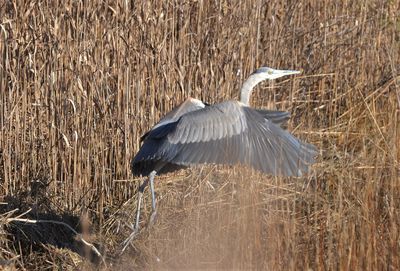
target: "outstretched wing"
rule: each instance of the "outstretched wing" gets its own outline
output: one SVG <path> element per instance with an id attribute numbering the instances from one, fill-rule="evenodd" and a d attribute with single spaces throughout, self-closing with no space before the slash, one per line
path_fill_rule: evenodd
<path id="1" fill-rule="evenodd" d="M 150 131 L 142 147 L 132 162 L 133 171 L 139 171 L 144 163 L 151 161 L 162 161 L 171 165 L 187 166 L 194 164 L 206 163 L 233 164 L 242 163 L 269 174 L 288 176 L 299 176 L 308 171 L 309 164 L 313 163 L 317 152 L 314 146 L 301 141 L 269 120 L 255 110 L 234 101 L 228 101 L 184 114 L 176 122 L 169 122 Z"/>
<path id="2" fill-rule="evenodd" d="M 282 111 L 269 110 L 259 109 L 253 109 L 256 111 L 260 114 L 265 118 L 280 126 L 284 125 L 290 117 L 290 112 Z"/>
<path id="3" fill-rule="evenodd" d="M 183 115 L 188 113 L 194 111 L 204 108 L 206 105 L 201 101 L 197 99 L 191 98 L 190 97 L 182 103 L 164 116 L 151 130 L 147 132 L 142 136 L 141 135 L 140 141 L 142 141 L 154 130 L 164 125 L 175 122 Z"/>

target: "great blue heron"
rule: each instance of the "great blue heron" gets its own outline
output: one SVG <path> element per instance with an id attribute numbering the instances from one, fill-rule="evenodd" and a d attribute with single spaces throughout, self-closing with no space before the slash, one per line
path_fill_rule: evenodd
<path id="1" fill-rule="evenodd" d="M 139 190 L 135 230 L 139 229 L 139 220 L 142 196 L 145 187 L 150 183 L 152 202 L 152 213 L 150 220 L 154 218 L 156 211 L 156 201 L 154 191 L 154 175 L 170 172 L 196 164 L 208 163 L 225 164 L 233 165 L 238 163 L 247 165 L 267 174 L 286 176 L 300 176 L 308 171 L 308 166 L 313 163 L 318 150 L 314 146 L 303 142 L 279 126 L 289 118 L 289 112 L 254 109 L 248 106 L 253 87 L 265 79 L 275 79 L 283 76 L 297 74 L 301 72 L 292 70 L 278 70 L 267 67 L 261 67 L 251 74 L 242 86 L 240 102 L 236 101 L 227 101 L 212 105 L 208 105 L 197 99 L 189 98 L 162 118 L 153 128 L 141 137 L 143 144 L 132 161 L 132 171 L 134 176 L 149 176 L 140 186 Z"/>

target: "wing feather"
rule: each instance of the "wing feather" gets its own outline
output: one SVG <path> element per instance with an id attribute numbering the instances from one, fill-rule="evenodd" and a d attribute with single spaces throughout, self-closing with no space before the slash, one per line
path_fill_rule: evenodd
<path id="1" fill-rule="evenodd" d="M 140 139 L 140 141 L 144 141 L 146 138 L 154 136 L 162 137 L 171 132 L 165 128 L 172 126 L 169 124 L 174 124 L 182 116 L 188 113 L 204 108 L 206 105 L 201 101 L 193 98 L 189 98 L 182 103 L 164 116 L 152 129 L 144 134 Z"/>
<path id="2" fill-rule="evenodd" d="M 163 138 L 155 137 L 148 137 L 133 161 L 133 170 L 135 170 L 134 164 L 150 159 L 165 161 L 171 165 L 187 166 L 192 164 L 207 163 L 235 164 L 240 163 L 248 165 L 263 172 L 276 175 L 293 176 L 299 176 L 308 171 L 309 164 L 313 163 L 317 152 L 316 148 L 310 144 L 304 143 L 268 119 L 257 111 L 233 101 L 229 101 L 186 113 L 169 127 Z M 282 114 L 277 116 L 284 118 Z M 164 134 L 159 132 L 158 135 Z"/>
<path id="3" fill-rule="evenodd" d="M 282 111 L 269 110 L 259 109 L 253 109 L 256 111 L 264 117 L 264 118 L 269 120 L 276 124 L 281 126 L 286 123 L 286 122 L 290 117 L 290 112 Z"/>

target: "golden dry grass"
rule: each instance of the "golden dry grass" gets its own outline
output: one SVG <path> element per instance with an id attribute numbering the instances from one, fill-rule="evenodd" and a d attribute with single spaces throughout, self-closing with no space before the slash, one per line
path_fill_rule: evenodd
<path id="1" fill-rule="evenodd" d="M 33 242 L 30 235 L 39 231 L 21 230 L 21 224 L 12 226 L 5 218 L 33 209 L 27 216 L 34 219 L 48 215 L 73 224 L 80 216 L 91 223 L 83 231 L 91 241 L 102 244 L 107 257 L 105 269 L 176 269 L 353 270 L 396 270 L 400 268 L 400 188 L 399 152 L 400 140 L 399 116 L 400 104 L 400 1 L 336 1 L 332 0 L 270 1 L 136 1 L 6 1 L 0 7 L 0 226 L 0 266 L 11 269 L 88 268 L 92 265 L 55 240 L 45 243 L 38 237 Z M 308 177 L 294 179 L 272 178 L 243 168 L 204 166 L 157 178 L 158 220 L 154 226 L 143 230 L 126 253 L 119 256 L 120 244 L 129 233 L 126 223 L 133 220 L 138 180 L 131 180 L 130 160 L 138 149 L 140 136 L 166 112 L 190 96 L 212 103 L 237 97 L 240 85 L 250 72 L 263 65 L 279 68 L 303 69 L 302 75 L 257 87 L 252 105 L 292 111 L 289 129 L 321 150 L 319 160 Z M 145 193 L 144 222 L 150 210 L 149 197 Z"/>

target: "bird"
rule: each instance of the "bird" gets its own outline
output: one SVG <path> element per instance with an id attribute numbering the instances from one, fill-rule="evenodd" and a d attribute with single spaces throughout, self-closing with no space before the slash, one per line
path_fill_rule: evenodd
<path id="1" fill-rule="evenodd" d="M 136 232 L 139 228 L 140 212 L 143 192 L 146 186 L 150 184 L 152 203 L 152 213 L 150 217 L 150 222 L 154 220 L 156 213 L 156 201 L 154 189 L 154 180 L 155 176 L 185 168 L 198 164 L 225 164 L 229 165 L 242 164 L 264 173 L 276 176 L 301 176 L 307 173 L 311 164 L 315 163 L 315 158 L 318 152 L 316 147 L 300 140 L 286 130 L 281 127 L 290 117 L 290 112 L 259 109 L 251 108 L 249 103 L 252 92 L 255 86 L 262 81 L 275 79 L 285 76 L 299 74 L 301 71 L 291 70 L 280 70 L 267 67 L 260 67 L 251 74 L 242 85 L 240 92 L 240 101 L 231 100 L 211 105 L 194 98 L 189 97 L 182 103 L 164 116 L 160 121 L 141 137 L 142 144 L 139 150 L 130 163 L 133 176 L 148 176 L 139 187 L 136 220 L 134 227 Z"/>

